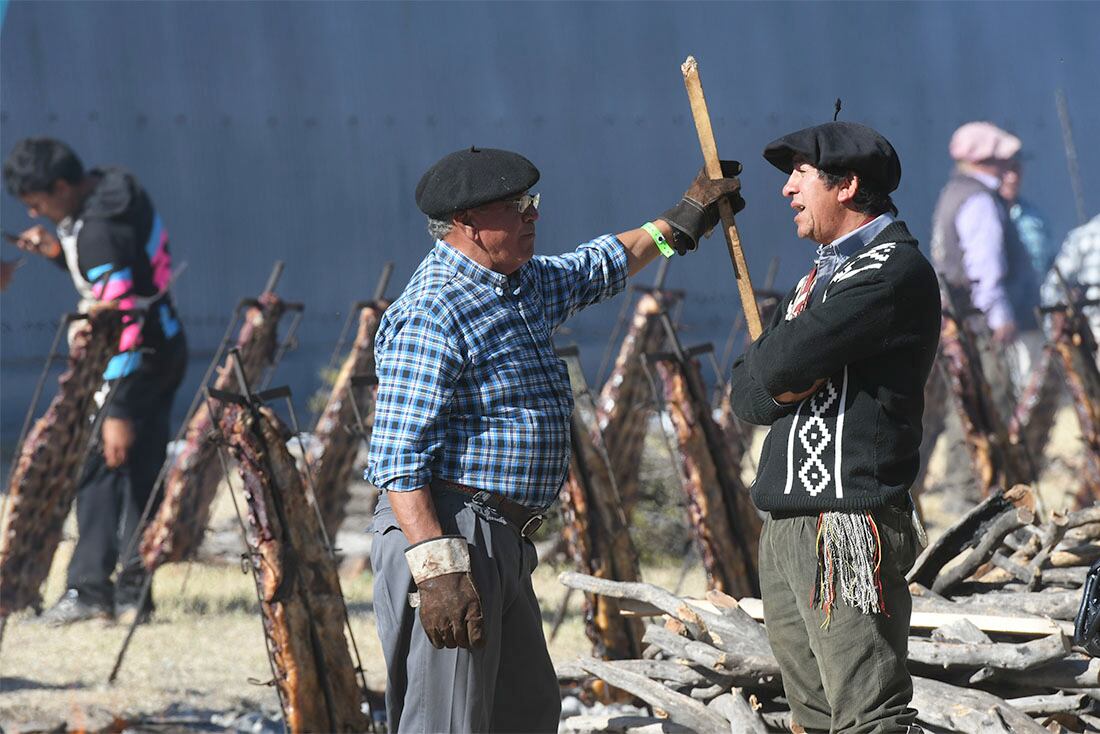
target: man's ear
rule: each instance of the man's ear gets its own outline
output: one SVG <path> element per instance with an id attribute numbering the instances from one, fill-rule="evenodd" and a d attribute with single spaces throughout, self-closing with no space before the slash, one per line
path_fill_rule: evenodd
<path id="1" fill-rule="evenodd" d="M 846 204 L 852 201 L 858 192 L 860 184 L 860 178 L 855 172 L 850 172 L 844 182 L 838 188 L 837 195 L 838 201 L 842 204 Z"/>
<path id="2" fill-rule="evenodd" d="M 454 226 L 462 228 L 463 232 L 469 237 L 472 238 L 476 229 L 472 223 L 469 210 L 462 210 L 454 214 L 452 218 L 452 222 Z"/>

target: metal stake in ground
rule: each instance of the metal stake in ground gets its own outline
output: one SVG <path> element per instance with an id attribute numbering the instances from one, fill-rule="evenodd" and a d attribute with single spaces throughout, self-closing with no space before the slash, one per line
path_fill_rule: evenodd
<path id="1" fill-rule="evenodd" d="M 751 339 L 755 340 L 762 333 L 762 324 L 742 247 L 731 204 L 724 199 L 719 202 L 719 209 L 747 326 Z M 688 56 L 681 68 L 704 159 L 706 173 L 713 179 L 722 178 L 721 166 L 698 71 L 698 64 L 694 56 Z"/>

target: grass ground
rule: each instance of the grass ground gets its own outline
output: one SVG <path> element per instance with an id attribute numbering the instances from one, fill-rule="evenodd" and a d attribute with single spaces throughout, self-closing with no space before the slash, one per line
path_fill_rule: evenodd
<path id="1" fill-rule="evenodd" d="M 90 622 L 59 629 L 41 627 L 27 611 L 10 618 L 0 652 L 0 728 L 5 731 L 52 730 L 62 721 L 74 729 L 103 727 L 115 716 L 138 718 L 150 715 L 182 716 L 188 713 L 278 711 L 274 689 L 250 682 L 271 680 L 251 576 L 243 574 L 238 565 L 226 562 L 167 566 L 157 573 L 153 591 L 159 607 L 154 622 L 139 628 L 116 685 L 105 682 L 127 629 L 105 622 Z M 643 483 L 658 490 L 649 501 L 650 510 L 637 516 L 631 532 L 648 562 L 643 567 L 643 579 L 669 589 L 677 588 L 682 568 L 683 512 L 678 506 L 679 489 L 668 474 L 668 453 L 658 437 L 651 434 L 641 469 Z M 1082 460 L 1077 422 L 1069 408 L 1063 408 L 1056 423 L 1040 486 L 1048 509 L 1064 506 Z M 369 572 L 347 575 L 342 582 L 369 686 L 381 690 L 386 680 L 372 609 L 372 578 Z M 931 460 L 932 490 L 921 500 L 933 538 L 973 501 L 935 479 L 948 473 L 953 462 L 967 461 L 942 440 Z M 573 596 L 559 634 L 549 648 L 555 662 L 566 662 L 591 651 L 584 634 L 580 595 Z M 564 567 L 545 562 L 536 572 L 533 580 L 548 626 L 567 591 L 556 580 Z M 223 557 L 234 557 L 236 539 L 231 504 L 223 492 L 215 508 L 215 521 L 207 542 Z M 73 545 L 67 539 L 58 550 L 45 590 L 46 602 L 53 602 L 63 590 L 65 569 Z M 367 522 L 361 514 L 350 519 L 338 544 L 346 549 L 361 541 Z M 680 594 L 699 596 L 706 590 L 702 570 L 695 564 L 680 587 Z"/>
<path id="2" fill-rule="evenodd" d="M 33 616 L 25 612 L 10 619 L 0 654 L 0 725 L 9 732 L 33 725 L 47 729 L 62 720 L 77 729 L 119 716 L 127 718 L 193 711 L 217 712 L 278 711 L 275 690 L 249 682 L 271 679 L 251 576 L 232 565 L 177 564 L 165 567 L 156 576 L 153 592 L 158 604 L 155 621 L 138 629 L 116 684 L 110 687 L 105 683 L 127 628 L 97 620 L 61 628 L 47 628 L 34 623 Z M 371 604 L 372 578 L 369 572 L 342 579 L 354 633 L 371 689 L 385 686 L 385 673 Z M 583 630 L 579 595 L 573 595 L 563 627 L 550 648 L 555 662 L 564 662 L 591 651 Z M 534 583 L 548 626 L 566 591 L 556 580 L 561 568 L 548 563 L 536 570 Z M 57 555 L 46 589 L 46 599 L 51 602 L 63 591 L 64 571 L 73 543 L 65 542 Z M 680 566 L 645 567 L 644 579 L 671 588 L 679 581 Z M 700 596 L 705 589 L 702 571 L 697 567 L 689 572 L 682 592 Z"/>

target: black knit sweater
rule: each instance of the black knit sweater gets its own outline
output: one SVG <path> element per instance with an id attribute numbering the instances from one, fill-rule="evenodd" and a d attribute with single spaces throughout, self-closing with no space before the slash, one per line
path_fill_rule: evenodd
<path id="1" fill-rule="evenodd" d="M 924 388 L 936 353 L 940 327 L 940 297 L 935 274 L 902 221 L 892 222 L 865 247 L 855 252 L 837 271 L 826 288 L 817 288 L 812 302 L 799 316 L 792 316 L 791 304 L 797 288 L 784 297 L 770 325 L 734 364 L 732 374 L 732 405 L 738 416 L 751 423 L 772 426 L 764 444 L 751 496 L 762 511 L 806 512 L 872 510 L 897 499 L 908 490 L 918 471 Z M 828 379 L 813 395 L 797 404 L 778 405 L 771 396 L 808 390 L 820 377 Z"/>

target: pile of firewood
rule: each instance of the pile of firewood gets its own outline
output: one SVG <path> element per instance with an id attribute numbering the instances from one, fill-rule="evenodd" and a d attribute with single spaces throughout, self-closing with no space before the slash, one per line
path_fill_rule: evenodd
<path id="1" fill-rule="evenodd" d="M 924 551 L 909 574 L 914 597 L 909 653 L 918 721 L 930 731 L 1001 732 L 1100 731 L 1100 662 L 1072 649 L 1072 625 L 1088 566 L 1100 556 L 1100 506 L 1037 520 L 1031 489 L 1019 486 L 990 496 Z M 641 660 L 582 660 L 558 670 L 564 684 L 582 687 L 595 678 L 631 694 L 651 707 L 655 717 L 580 716 L 566 721 L 570 731 L 675 731 L 680 727 L 701 732 L 791 731 L 791 716 L 783 696 L 781 674 L 766 637 L 760 600 L 747 598 L 739 601 L 717 591 L 708 592 L 706 600 L 682 599 L 658 587 L 567 573 L 560 578 L 569 587 L 616 598 L 625 614 L 664 615 L 663 621 L 648 620 Z"/>

